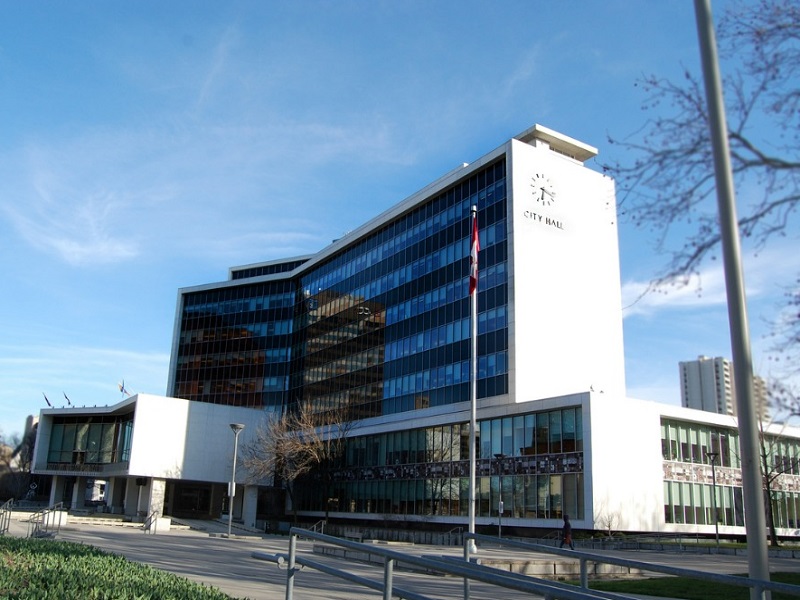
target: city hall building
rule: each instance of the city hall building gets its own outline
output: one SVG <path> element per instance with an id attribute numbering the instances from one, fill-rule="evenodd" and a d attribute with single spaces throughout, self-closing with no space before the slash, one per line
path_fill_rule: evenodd
<path id="1" fill-rule="evenodd" d="M 346 451 L 323 486 L 313 474 L 297 480 L 283 510 L 311 520 L 327 516 L 353 525 L 447 530 L 466 526 L 468 517 L 471 330 L 469 285 L 471 208 L 476 205 L 480 240 L 477 335 L 477 529 L 495 528 L 501 513 L 504 528 L 517 534 L 557 528 L 567 513 L 578 530 L 713 532 L 745 534 L 735 417 L 627 398 L 625 385 L 615 182 L 584 164 L 598 153 L 595 148 L 537 124 L 470 164 L 464 164 L 313 255 L 294 257 L 232 268 L 226 281 L 180 289 L 166 397 L 139 395 L 99 409 L 43 409 L 34 470 L 56 476 L 51 499 L 80 501 L 81 480 L 100 476 L 109 480 L 109 505 L 114 511 L 217 516 L 225 508 L 234 443 L 229 424 L 245 424 L 239 443 L 248 444 L 264 418 L 308 404 L 321 419 L 348 419 Z M 798 430 L 770 426 L 771 458 L 782 470 L 775 484 L 780 534 L 793 535 L 798 523 L 800 483 Z M 240 468 L 232 511 L 248 525 L 258 525 L 268 511 L 270 481 L 254 481 Z M 89 432 L 100 423 L 114 423 L 94 435 L 105 450 L 88 461 Z"/>

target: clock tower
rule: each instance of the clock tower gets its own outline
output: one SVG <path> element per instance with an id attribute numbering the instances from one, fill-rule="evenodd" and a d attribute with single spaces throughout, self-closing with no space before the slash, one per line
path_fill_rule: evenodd
<path id="1" fill-rule="evenodd" d="M 510 141 L 509 157 L 511 188 L 508 211 L 510 247 L 509 294 L 513 296 L 509 346 L 514 352 L 509 358 L 511 369 L 510 387 L 516 401 L 520 402 L 591 390 L 625 394 L 620 278 L 614 181 L 584 164 L 598 153 L 594 148 L 537 125 Z"/>

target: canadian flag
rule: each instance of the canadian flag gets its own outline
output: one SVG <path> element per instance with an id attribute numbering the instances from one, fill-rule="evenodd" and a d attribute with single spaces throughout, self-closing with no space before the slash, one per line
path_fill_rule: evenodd
<path id="1" fill-rule="evenodd" d="M 473 214 L 472 241 L 471 245 L 470 262 L 470 270 L 469 293 L 471 295 L 476 291 L 478 282 L 478 253 L 480 249 L 477 220 L 477 214 L 476 210 Z"/>

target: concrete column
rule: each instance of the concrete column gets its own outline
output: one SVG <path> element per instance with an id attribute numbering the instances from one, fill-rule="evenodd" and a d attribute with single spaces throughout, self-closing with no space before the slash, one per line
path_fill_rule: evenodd
<path id="1" fill-rule="evenodd" d="M 135 478 L 127 478 L 127 485 L 124 500 L 124 514 L 130 516 L 136 516 L 138 509 L 138 502 L 140 486 L 136 485 Z"/>
<path id="2" fill-rule="evenodd" d="M 149 490 L 147 512 L 148 515 L 155 511 L 156 511 L 163 516 L 166 485 L 166 479 L 152 478 L 150 481 Z"/>
<path id="3" fill-rule="evenodd" d="M 137 515 L 146 516 L 149 508 L 149 497 L 151 482 L 152 480 L 148 478 L 144 478 L 145 484 L 136 486 L 138 491 L 137 498 Z"/>
<path id="4" fill-rule="evenodd" d="M 244 525 L 248 527 L 256 527 L 256 522 L 258 495 L 258 486 L 249 486 L 237 486 L 237 489 L 243 488 L 241 515 Z"/>
<path id="5" fill-rule="evenodd" d="M 112 477 L 107 480 L 105 496 L 105 504 L 109 512 L 114 512 L 114 506 L 121 506 L 122 502 L 121 492 L 124 487 L 124 479 L 116 477 Z"/>
<path id="6" fill-rule="evenodd" d="M 71 509 L 80 509 L 85 507 L 85 499 L 87 479 L 88 478 L 80 476 L 76 478 L 72 493 Z"/>
<path id="7" fill-rule="evenodd" d="M 227 484 L 212 484 L 211 493 L 211 501 L 209 509 L 209 517 L 217 518 L 221 516 L 223 499 L 224 495 L 227 494 Z"/>
<path id="8" fill-rule="evenodd" d="M 54 475 L 52 479 L 49 501 L 49 506 L 52 506 L 61 501 L 64 492 L 65 484 L 65 480 L 64 476 Z"/>

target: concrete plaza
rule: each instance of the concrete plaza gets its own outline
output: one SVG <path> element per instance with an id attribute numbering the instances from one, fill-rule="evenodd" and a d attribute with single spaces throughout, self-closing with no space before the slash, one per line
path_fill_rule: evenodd
<path id="1" fill-rule="evenodd" d="M 286 554 L 289 546 L 288 537 L 256 534 L 235 529 L 233 538 L 225 537 L 226 525 L 214 522 L 203 522 L 206 531 L 183 528 L 149 535 L 134 527 L 73 523 L 62 526 L 56 537 L 61 540 L 92 545 L 141 563 L 214 587 L 235 598 L 257 600 L 277 600 L 285 596 L 286 572 L 274 564 L 253 558 L 252 553 L 256 551 L 274 554 Z M 635 551 L 603 551 L 607 554 L 635 560 L 718 573 L 741 574 L 747 571 L 747 557 L 717 554 L 707 555 Z M 349 600 L 374 599 L 381 594 L 311 569 L 303 569 L 295 578 L 295 599 L 308 599 Z M 463 584 L 460 578 L 428 575 L 397 569 L 394 575 L 394 585 L 436 598 L 455 598 L 462 596 Z M 313 553 L 313 542 L 298 540 L 298 551 L 318 561 L 354 572 L 363 577 L 382 582 L 383 571 L 380 566 L 368 565 Z M 530 595 L 474 582 L 471 587 L 471 600 L 496 600 L 500 594 L 506 600 L 529 599 Z M 398 551 L 416 555 L 461 557 L 463 552 L 457 547 L 408 546 L 395 547 Z M 771 558 L 770 565 L 772 571 L 800 571 L 800 560 L 793 558 Z M 11 521 L 9 534 L 22 537 L 29 534 L 24 512 Z M 510 551 L 493 548 L 479 548 L 479 556 L 508 555 Z"/>

